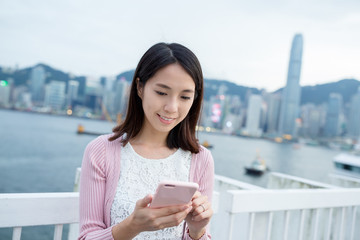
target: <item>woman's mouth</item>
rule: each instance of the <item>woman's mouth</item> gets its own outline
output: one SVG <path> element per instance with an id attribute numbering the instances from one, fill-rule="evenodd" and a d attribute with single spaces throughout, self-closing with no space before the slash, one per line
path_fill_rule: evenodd
<path id="1" fill-rule="evenodd" d="M 162 123 L 168 124 L 172 123 L 175 119 L 176 118 L 169 118 L 158 114 L 159 118 Z"/>

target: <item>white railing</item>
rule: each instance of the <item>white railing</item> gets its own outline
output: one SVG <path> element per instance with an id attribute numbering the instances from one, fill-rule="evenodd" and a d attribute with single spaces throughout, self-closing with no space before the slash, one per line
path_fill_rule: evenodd
<path id="1" fill-rule="evenodd" d="M 359 220 L 357 209 L 360 204 L 360 189 L 293 189 L 289 190 L 231 190 L 227 192 L 226 199 L 227 212 L 229 213 L 230 222 L 228 229 L 229 234 L 227 239 L 250 239 L 307 239 L 359 239 L 359 229 L 356 233 L 356 221 Z M 246 226 L 235 226 L 235 217 L 239 214 L 247 214 L 248 220 Z M 305 221 L 306 217 L 306 211 L 316 211 L 315 219 L 308 219 L 311 221 Z M 320 230 L 320 218 L 323 226 Z M 243 232 L 239 236 L 239 227 Z M 235 228 L 238 234 L 235 238 Z M 328 212 L 324 213 L 325 208 Z M 292 213 L 296 210 L 296 214 Z M 340 211 L 340 215 L 336 213 Z M 259 219 L 255 220 L 259 215 Z"/>
<path id="2" fill-rule="evenodd" d="M 297 239 L 301 240 L 316 239 L 347 239 L 351 240 L 360 239 L 360 229 L 355 227 L 360 221 L 358 209 L 360 205 L 360 188 L 354 189 L 350 188 L 334 189 L 309 189 L 273 190 L 253 188 L 247 185 L 251 190 L 237 190 L 240 186 L 237 181 L 235 186 L 226 191 L 220 191 L 220 196 L 215 192 L 213 206 L 216 211 L 212 221 L 211 230 L 215 239 L 227 239 L 231 240 L 238 239 Z M 77 192 L 72 193 L 37 193 L 15 194 L 0 194 L 0 228 L 13 228 L 13 239 L 20 239 L 22 228 L 28 226 L 55 225 L 54 239 L 60 240 L 64 224 L 78 223 L 79 219 L 78 213 L 79 205 Z M 216 178 L 217 184 L 224 186 L 231 183 L 225 178 Z M 220 215 L 226 215 L 226 221 L 216 221 Z"/>
<path id="3" fill-rule="evenodd" d="M 264 188 L 250 184 L 233 179 L 223 176 L 219 175 L 215 175 L 214 190 L 219 194 L 213 195 L 213 199 L 212 206 L 216 214 L 213 216 L 210 224 L 211 232 L 213 239 L 218 239 L 223 240 L 225 234 L 224 230 L 229 224 L 229 217 L 226 211 L 226 206 L 224 205 L 226 193 L 229 190 L 260 190 Z M 243 223 L 238 223 L 241 224 Z"/>
<path id="4" fill-rule="evenodd" d="M 55 225 L 54 240 L 62 240 L 63 225 L 68 224 L 75 224 L 79 222 L 79 192 L 63 192 L 61 193 L 42 193 L 0 194 L 0 228 L 13 228 L 13 240 L 21 240 L 22 227 L 34 226 Z M 78 234 L 78 228 L 74 229 L 70 228 L 68 238 L 70 240 L 76 239 Z M 216 214 L 219 198 L 219 194 L 215 191 L 213 197 L 214 211 Z"/>
<path id="5" fill-rule="evenodd" d="M 215 175 L 214 189 L 218 192 L 221 192 L 231 190 L 257 190 L 264 189 L 264 188 L 254 185 L 236 180 L 234 179 L 219 175 Z"/>
<path id="6" fill-rule="evenodd" d="M 63 227 L 64 224 L 75 223 L 79 221 L 79 199 L 78 201 L 79 194 L 74 192 L 68 193 L 35 193 L 13 194 L 0 194 L 0 228 L 13 228 L 13 240 L 19 240 L 21 236 L 22 227 L 32 226 L 55 225 L 54 240 L 61 240 Z"/>
<path id="7" fill-rule="evenodd" d="M 360 179 L 359 177 L 355 178 L 356 177 L 349 176 L 333 173 L 334 174 L 329 174 L 330 180 L 331 183 L 342 187 L 353 188 L 360 188 Z"/>
<path id="8" fill-rule="evenodd" d="M 310 188 L 313 189 L 317 189 L 321 188 L 326 189 L 341 188 L 341 187 L 320 182 L 295 176 L 290 175 L 277 172 L 271 172 L 269 175 L 269 179 L 267 184 L 267 188 L 272 189 L 306 189 Z"/>

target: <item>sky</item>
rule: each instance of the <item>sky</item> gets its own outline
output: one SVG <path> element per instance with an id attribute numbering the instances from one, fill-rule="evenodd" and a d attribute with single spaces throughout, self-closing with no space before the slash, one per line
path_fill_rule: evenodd
<path id="1" fill-rule="evenodd" d="M 40 63 L 44 63 L 54 68 L 77 75 L 85 75 L 92 79 L 102 76 L 110 77 L 131 69 L 135 69 L 140 58 L 149 47 L 158 42 L 177 42 L 190 48 L 198 57 L 202 66 L 205 78 L 227 80 L 243 86 L 261 88 L 272 91 L 285 86 L 292 39 L 296 33 L 301 33 L 304 39 L 303 56 L 300 85 L 305 86 L 337 81 L 346 78 L 354 78 L 360 80 L 360 0 L 299 0 L 255 0 L 251 1 L 239 0 L 214 1 L 210 0 L 186 0 L 178 1 L 152 0 L 133 0 L 129 1 L 109 0 L 100 1 L 88 0 L 31 0 L 16 0 L 8 1 L 2 0 L 0 4 L 0 66 L 25 68 Z"/>

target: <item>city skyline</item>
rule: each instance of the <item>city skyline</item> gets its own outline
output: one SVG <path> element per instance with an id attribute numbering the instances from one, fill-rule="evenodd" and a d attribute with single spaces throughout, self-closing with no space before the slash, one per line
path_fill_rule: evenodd
<path id="1" fill-rule="evenodd" d="M 43 62 L 67 72 L 94 77 L 111 76 L 130 69 L 134 69 L 143 52 L 156 42 L 180 42 L 194 51 L 202 64 L 205 77 L 226 80 L 240 85 L 266 89 L 272 91 L 285 86 L 291 40 L 294 34 L 302 33 L 304 37 L 304 62 L 301 85 L 313 85 L 348 78 L 360 79 L 360 70 L 357 66 L 358 56 L 360 52 L 360 34 L 357 30 L 360 26 L 360 3 L 356 1 L 341 2 L 331 1 L 274 2 L 258 1 L 250 2 L 226 1 L 221 3 L 213 1 L 182 2 L 176 6 L 177 11 L 165 1 L 156 3 L 141 1 L 123 3 L 115 1 L 107 4 L 81 1 L 73 2 L 69 1 L 54 3 L 35 1 L 30 2 L 20 1 L 0 2 L 0 17 L 2 21 L 0 29 L 4 37 L 0 46 L 0 66 L 13 67 L 17 64 L 22 68 Z"/>
<path id="2" fill-rule="evenodd" d="M 200 125 L 210 129 L 212 128 L 230 134 L 238 134 L 246 136 L 272 138 L 276 141 L 297 139 L 299 133 L 300 137 L 321 138 L 329 138 L 334 139 L 341 137 L 356 139 L 360 136 L 358 125 L 360 113 L 360 82 L 356 80 L 347 80 L 332 84 L 318 85 L 327 87 L 326 101 L 319 104 L 313 101 L 306 101 L 301 106 L 301 111 L 292 119 L 296 122 L 287 133 L 278 129 L 281 103 L 289 101 L 281 97 L 281 92 L 270 93 L 249 88 L 234 92 L 227 92 L 230 88 L 223 81 L 209 81 L 207 87 L 215 92 L 210 90 L 208 98 L 204 99 L 203 112 Z M 121 120 L 126 113 L 126 100 L 130 83 L 123 78 L 115 82 L 111 79 L 103 78 L 100 85 L 94 86 L 86 86 L 82 83 L 83 78 L 68 79 L 64 81 L 61 76 L 65 75 L 44 65 L 38 65 L 31 69 L 19 72 L 24 80 L 24 74 L 28 74 L 28 80 L 23 84 L 14 84 L 14 78 L 9 77 L 5 80 L 0 80 L 0 108 L 65 115 L 72 115 L 80 117 L 100 119 L 112 121 L 116 119 Z M 300 66 L 299 55 L 302 46 L 297 44 L 295 39 L 291 53 L 293 59 L 289 63 L 289 69 L 299 72 L 293 65 L 293 60 Z M 293 71 L 289 71 L 289 76 L 295 76 L 289 85 L 299 84 Z M 46 76 L 51 76 L 55 71 L 60 78 L 43 79 Z M 321 93 L 314 94 L 313 90 L 318 87 L 306 87 L 304 91 L 311 89 L 313 95 L 321 95 Z M 347 89 L 346 92 L 338 91 L 340 89 Z M 343 98 L 348 103 L 344 104 Z"/>

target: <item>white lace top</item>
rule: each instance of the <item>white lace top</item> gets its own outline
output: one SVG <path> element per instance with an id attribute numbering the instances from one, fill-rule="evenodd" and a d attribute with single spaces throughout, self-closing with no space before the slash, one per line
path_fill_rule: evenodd
<path id="1" fill-rule="evenodd" d="M 119 180 L 111 210 L 111 226 L 122 221 L 132 213 L 135 207 L 136 201 L 143 198 L 148 194 L 154 194 L 156 190 L 158 183 L 163 180 L 189 181 L 189 176 L 191 157 L 191 152 L 180 149 L 168 157 L 163 159 L 146 159 L 135 152 L 130 143 L 128 143 L 122 148 L 121 155 L 121 167 Z M 178 226 L 157 231 L 142 232 L 133 239 L 137 240 L 178 240 L 182 238 L 183 228 L 184 222 Z"/>

